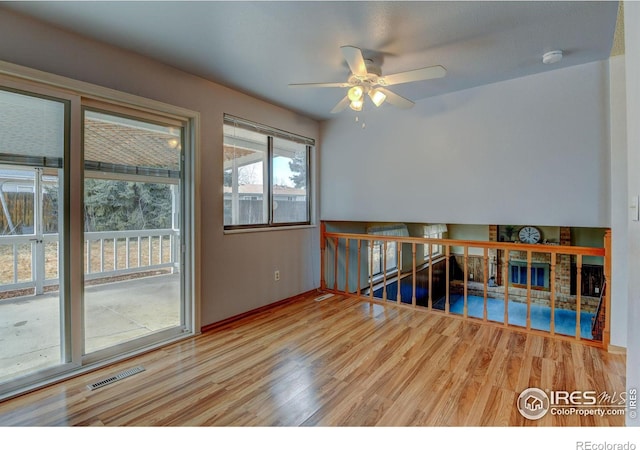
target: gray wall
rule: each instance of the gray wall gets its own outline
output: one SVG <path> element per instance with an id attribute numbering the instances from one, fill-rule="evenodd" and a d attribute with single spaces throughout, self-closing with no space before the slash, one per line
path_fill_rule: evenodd
<path id="1" fill-rule="evenodd" d="M 222 172 L 223 112 L 312 138 L 319 139 L 319 126 L 317 122 L 130 52 L 102 44 L 7 11 L 0 9 L 0 60 L 33 68 L 194 110 L 201 114 L 201 204 L 197 205 L 201 213 L 201 230 L 202 324 L 206 325 L 315 288 L 319 287 L 319 228 L 223 235 Z M 280 269 L 281 281 L 274 281 L 274 269 Z"/>
<path id="2" fill-rule="evenodd" d="M 379 109 L 365 111 L 359 116 L 367 124 L 364 129 L 354 124 L 351 111 L 322 125 L 323 144 L 321 189 L 323 193 L 322 218 L 328 220 L 385 221 L 400 220 L 419 223 L 506 224 L 603 227 L 610 225 L 609 194 L 608 65 L 606 61 L 570 67 L 418 101 L 412 110 L 399 110 L 385 104 Z"/>

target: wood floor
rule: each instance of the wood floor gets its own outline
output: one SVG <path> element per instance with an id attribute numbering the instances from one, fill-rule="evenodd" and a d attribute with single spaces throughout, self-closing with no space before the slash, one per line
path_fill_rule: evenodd
<path id="1" fill-rule="evenodd" d="M 36 426 L 93 425 L 120 426 L 455 426 L 597 426 L 624 425 L 624 416 L 557 416 L 549 414 L 536 422 L 522 418 L 516 407 L 517 396 L 526 388 L 620 392 L 625 389 L 625 357 L 576 343 L 563 342 L 401 307 L 338 296 L 317 303 L 313 295 L 246 318 L 191 339 L 20 397 L 0 403 L 0 425 Z M 144 366 L 146 371 L 90 392 L 85 385 L 139 364 Z"/>

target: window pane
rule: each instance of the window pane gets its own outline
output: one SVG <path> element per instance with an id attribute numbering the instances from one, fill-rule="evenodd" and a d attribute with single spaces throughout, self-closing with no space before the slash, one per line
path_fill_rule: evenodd
<path id="1" fill-rule="evenodd" d="M 140 121 L 93 111 L 86 111 L 84 125 L 84 150 L 85 162 L 88 168 L 103 171 L 136 174 L 162 175 L 176 178 L 179 177 L 181 150 L 182 143 L 180 129 Z M 121 136 L 122 130 L 126 130 L 126 136 Z M 147 150 L 153 148 L 153 153 Z M 104 148 L 110 149 L 107 153 Z"/>
<path id="2" fill-rule="evenodd" d="M 0 392 L 6 392 L 5 387 L 15 382 L 14 387 L 22 383 L 18 378 L 29 375 L 44 379 L 53 372 L 38 372 L 44 370 L 53 371 L 55 367 L 68 361 L 63 339 L 66 332 L 62 321 L 67 303 L 64 289 L 59 289 L 58 268 L 64 260 L 64 236 L 57 233 L 59 220 L 63 218 L 64 196 L 58 199 L 58 176 L 63 187 L 64 174 L 62 170 L 65 146 L 65 104 L 62 102 L 0 90 L 0 323 Z"/>
<path id="3" fill-rule="evenodd" d="M 387 253 L 386 264 L 386 272 L 393 270 L 397 268 L 397 242 L 387 242 L 387 248 L 386 255 Z"/>
<path id="4" fill-rule="evenodd" d="M 536 286 L 543 287 L 545 286 L 545 269 L 542 267 L 538 267 L 537 270 L 537 275 Z"/>
<path id="5" fill-rule="evenodd" d="M 309 222 L 308 193 L 308 183 L 307 170 L 308 166 L 306 145 L 274 137 L 273 164 L 273 223 L 290 223 Z"/>
<path id="6" fill-rule="evenodd" d="M 33 169 L 20 170 L 10 166 L 0 168 L 0 201 L 2 204 L 0 211 L 0 235 L 34 235 L 35 197 L 35 177 Z"/>
<path id="7" fill-rule="evenodd" d="M 0 134 L 0 153 L 7 155 L 31 157 L 62 158 L 64 147 L 64 104 L 56 102 L 5 91 L 0 91 L 0 115 L 2 127 Z"/>
<path id="8" fill-rule="evenodd" d="M 267 167 L 268 140 L 267 135 L 224 124 L 224 225 L 240 225 L 263 224 L 268 223 L 268 199 L 264 181 L 269 178 L 266 173 Z"/>
<path id="9" fill-rule="evenodd" d="M 370 276 L 374 276 L 379 274 L 382 272 L 381 253 L 381 243 L 378 241 L 374 241 L 372 253 L 372 264 Z"/>
<path id="10" fill-rule="evenodd" d="M 525 266 L 520 266 L 520 283 L 523 284 L 527 284 L 527 267 Z"/>
<path id="11" fill-rule="evenodd" d="M 172 329 L 177 333 L 183 323 L 183 313 L 181 259 L 181 229 L 182 205 L 180 191 L 182 129 L 90 111 L 86 111 L 84 125 L 85 166 L 84 195 L 84 327 L 84 349 L 86 354 L 104 350 L 115 353 L 121 348 L 136 348 L 135 340 L 144 337 L 152 341 L 152 335 Z M 145 176 L 140 178 L 138 168 Z M 104 170 L 95 171 L 96 166 Z"/>

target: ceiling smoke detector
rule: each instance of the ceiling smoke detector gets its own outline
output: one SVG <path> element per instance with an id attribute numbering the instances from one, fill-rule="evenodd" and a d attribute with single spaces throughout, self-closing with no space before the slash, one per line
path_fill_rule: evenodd
<path id="1" fill-rule="evenodd" d="M 555 51 L 551 51 L 544 54 L 542 58 L 542 62 L 545 64 L 551 64 L 559 62 L 562 58 L 563 57 L 563 53 L 560 49 Z"/>

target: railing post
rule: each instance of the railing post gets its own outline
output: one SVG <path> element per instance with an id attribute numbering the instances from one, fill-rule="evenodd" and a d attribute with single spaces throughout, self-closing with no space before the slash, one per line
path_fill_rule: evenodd
<path id="1" fill-rule="evenodd" d="M 87 240 L 85 240 L 87 247 L 87 268 L 86 273 L 90 273 L 92 272 L 91 255 L 91 241 Z"/>
<path id="2" fill-rule="evenodd" d="M 118 268 L 118 252 L 117 247 L 118 239 L 114 236 L 113 243 L 113 269 L 115 272 Z"/>
<path id="3" fill-rule="evenodd" d="M 445 276 L 446 280 L 445 301 L 445 313 L 449 313 L 450 307 L 450 246 L 446 243 L 446 247 L 445 256 L 446 256 L 445 263 Z"/>
<path id="4" fill-rule="evenodd" d="M 416 304 L 416 278 L 417 274 L 416 269 L 416 244 L 414 241 L 412 244 L 412 304 L 415 308 Z"/>
<path id="5" fill-rule="evenodd" d="M 581 328 L 580 324 L 581 314 L 581 295 L 582 285 L 581 287 L 582 279 L 582 255 L 578 254 L 576 258 L 576 316 L 576 323 L 575 336 L 578 341 L 581 336 Z"/>
<path id="6" fill-rule="evenodd" d="M 428 259 L 429 263 L 428 274 L 428 309 L 432 310 L 432 304 L 433 300 L 432 295 L 432 289 L 433 267 L 433 263 L 432 258 L 433 250 L 432 245 L 430 242 L 428 245 Z"/>
<path id="7" fill-rule="evenodd" d="M 382 264 L 383 280 L 383 294 L 382 299 L 386 301 L 387 299 L 387 279 L 386 275 L 387 273 L 386 269 L 387 261 L 387 241 L 385 240 L 384 239 L 382 248 L 383 258 Z"/>
<path id="8" fill-rule="evenodd" d="M 556 290 L 556 266 L 557 254 L 554 252 L 551 253 L 550 278 L 550 334 L 553 336 L 555 333 L 555 312 Z"/>
<path id="9" fill-rule="evenodd" d="M 334 277 L 333 290 L 336 291 L 338 286 L 337 279 L 338 281 L 338 258 L 339 238 L 335 236 L 334 241 Z"/>
<path id="10" fill-rule="evenodd" d="M 100 266 L 99 264 L 100 270 L 98 271 L 103 272 L 104 270 L 104 239 L 102 238 L 99 240 L 100 244 Z"/>
<path id="11" fill-rule="evenodd" d="M 510 250 L 506 249 L 504 251 L 504 268 L 503 266 L 504 274 L 503 278 L 504 294 L 504 325 L 508 327 L 509 321 L 508 303 L 509 301 L 509 270 Z"/>
<path id="12" fill-rule="evenodd" d="M 612 239 L 611 230 L 609 229 L 605 232 L 604 245 L 605 250 L 604 261 L 604 275 L 606 284 L 604 293 L 605 309 L 604 313 L 605 317 L 605 321 L 603 333 L 603 345 L 606 351 L 608 350 L 610 341 L 610 331 L 611 303 L 610 305 L 611 298 L 610 294 L 611 290 L 612 245 Z"/>
<path id="13" fill-rule="evenodd" d="M 358 238 L 357 245 L 357 249 L 358 253 L 357 258 L 357 272 L 358 270 L 357 277 L 357 296 L 361 296 L 361 248 L 362 240 Z"/>
<path id="14" fill-rule="evenodd" d="M 527 301 L 527 309 L 526 326 L 527 330 L 531 330 L 531 274 L 532 254 L 531 250 L 527 250 L 527 297 L 526 295 Z"/>
<path id="15" fill-rule="evenodd" d="M 350 239 L 348 238 L 346 239 L 345 240 L 345 247 L 346 251 L 345 256 L 345 286 L 344 291 L 349 294 L 349 257 L 350 243 Z"/>
<path id="16" fill-rule="evenodd" d="M 483 271 L 484 279 L 484 299 L 483 320 L 487 321 L 488 317 L 488 272 L 489 274 L 488 265 L 488 249 L 486 246 L 484 249 L 483 261 L 484 263 L 484 273 Z"/>
<path id="17" fill-rule="evenodd" d="M 325 268 L 326 260 L 325 262 L 326 239 L 325 235 L 326 233 L 326 224 L 323 222 L 321 222 L 320 229 L 320 253 L 321 258 L 320 269 L 320 284 L 321 290 L 326 289 Z"/>
<path id="18" fill-rule="evenodd" d="M 402 257 L 401 252 L 402 248 L 402 244 L 399 240 L 396 243 L 397 256 L 396 254 L 397 262 L 397 289 L 396 302 L 400 305 L 402 302 L 401 287 L 402 261 Z"/>
<path id="19" fill-rule="evenodd" d="M 130 264 L 130 238 L 126 236 L 125 245 L 126 256 L 125 259 L 125 268 L 129 270 Z M 176 254 L 174 250 L 174 236 L 172 233 L 170 236 L 171 247 L 170 245 L 171 251 L 171 256 L 170 254 L 171 262 L 175 262 L 175 254 Z M 175 265 L 172 269 L 172 273 L 173 273 L 175 269 Z"/>
<path id="20" fill-rule="evenodd" d="M 14 243 L 12 246 L 13 250 L 13 282 L 14 284 L 18 283 L 19 275 L 18 277 L 19 272 L 18 259 L 17 244 Z"/>
<path id="21" fill-rule="evenodd" d="M 374 243 L 373 239 L 370 239 L 369 242 L 369 296 L 372 300 L 373 298 L 373 275 L 372 277 L 373 269 L 373 249 Z"/>
<path id="22" fill-rule="evenodd" d="M 463 287 L 464 285 L 463 300 L 463 317 L 467 318 L 468 312 L 468 246 L 465 245 L 464 248 L 464 280 Z"/>
<path id="23" fill-rule="evenodd" d="M 44 244 L 42 240 L 36 238 L 32 243 L 32 275 L 35 286 L 35 295 L 41 295 L 44 291 L 45 265 Z"/>

